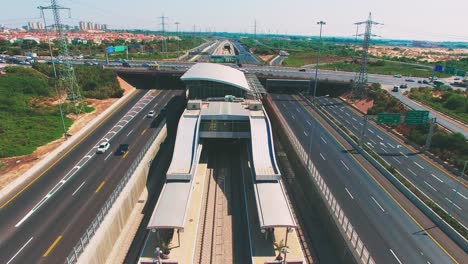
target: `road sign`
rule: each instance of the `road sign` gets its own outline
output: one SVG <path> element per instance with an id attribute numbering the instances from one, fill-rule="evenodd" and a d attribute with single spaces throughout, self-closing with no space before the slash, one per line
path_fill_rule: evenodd
<path id="1" fill-rule="evenodd" d="M 378 113 L 377 118 L 377 123 L 380 124 L 390 124 L 395 125 L 399 123 L 400 122 L 401 114 L 399 113 Z"/>
<path id="2" fill-rule="evenodd" d="M 444 69 L 445 68 L 441 65 L 435 65 L 434 70 L 436 72 L 442 72 Z"/>
<path id="3" fill-rule="evenodd" d="M 124 52 L 126 50 L 126 46 L 115 46 L 114 49 L 115 47 L 115 52 Z"/>
<path id="4" fill-rule="evenodd" d="M 405 114 L 405 123 L 411 125 L 415 125 L 424 124 L 428 122 L 429 116 L 429 111 L 421 110 L 407 110 Z"/>
<path id="5" fill-rule="evenodd" d="M 112 46 L 108 46 L 106 49 L 107 53 L 109 54 L 110 53 L 114 53 L 115 52 L 115 48 Z"/>

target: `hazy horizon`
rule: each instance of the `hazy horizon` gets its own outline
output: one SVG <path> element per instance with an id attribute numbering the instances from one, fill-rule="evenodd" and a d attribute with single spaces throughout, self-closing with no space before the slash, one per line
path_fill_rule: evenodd
<path id="1" fill-rule="evenodd" d="M 421 0 L 407 1 L 395 0 L 390 3 L 381 3 L 381 1 L 357 0 L 352 2 L 333 0 L 315 5 L 307 0 L 291 0 L 286 4 L 263 0 L 254 1 L 240 0 L 226 9 L 226 3 L 212 0 L 188 1 L 160 1 L 134 0 L 131 5 L 127 5 L 128 1 L 116 0 L 102 0 L 98 2 L 91 0 L 58 0 L 59 5 L 71 8 L 72 19 L 65 10 L 60 13 L 65 24 L 78 25 L 79 21 L 91 21 L 97 23 L 108 24 L 110 29 L 124 29 L 161 30 L 161 14 L 167 15 L 166 30 L 175 31 L 175 22 L 180 22 L 179 31 L 192 32 L 194 27 L 196 31 L 204 31 L 238 33 L 253 33 L 255 19 L 257 23 L 257 34 L 317 36 L 319 32 L 317 21 L 323 20 L 327 23 L 323 28 L 323 36 L 332 37 L 351 37 L 357 32 L 355 23 L 366 20 L 371 10 L 373 20 L 384 24 L 373 26 L 373 33 L 380 36 L 384 39 L 468 42 L 468 29 L 465 25 L 463 10 L 468 10 L 468 1 L 456 0 L 446 0 L 443 5 Z M 42 21 L 37 6 L 49 6 L 51 1 L 39 0 L 28 6 L 24 5 L 24 0 L 4 4 L 0 24 L 9 27 L 20 27 L 30 21 Z M 52 12 L 46 11 L 47 24 L 52 23 Z M 364 30 L 361 25 L 359 32 Z"/>

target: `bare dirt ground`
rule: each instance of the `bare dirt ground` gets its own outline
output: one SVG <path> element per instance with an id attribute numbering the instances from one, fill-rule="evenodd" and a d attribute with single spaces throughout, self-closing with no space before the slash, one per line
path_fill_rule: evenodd
<path id="1" fill-rule="evenodd" d="M 374 100 L 370 99 L 357 100 L 350 100 L 350 94 L 344 94 L 344 95 L 339 98 L 341 98 L 349 103 L 359 110 L 364 113 L 367 113 L 368 109 L 372 107 L 374 103 Z"/>
<path id="2" fill-rule="evenodd" d="M 419 61 L 423 61 L 427 60 L 429 62 L 442 61 L 446 60 L 459 59 L 468 57 L 468 49 L 456 49 L 450 50 L 446 48 L 429 48 L 415 47 L 393 46 L 371 46 L 369 49 L 369 53 L 376 56 L 404 57 L 418 59 Z"/>
<path id="3" fill-rule="evenodd" d="M 275 55 L 258 55 L 256 56 L 260 58 L 264 61 L 267 62 L 271 60 L 273 58 L 277 56 Z"/>
<path id="4" fill-rule="evenodd" d="M 0 189 L 6 186 L 44 158 L 51 152 L 58 147 L 65 141 L 61 138 L 39 147 L 31 154 L 27 155 L 13 157 L 3 158 L 0 159 L 1 164 L 2 163 L 6 165 L 0 168 Z M 76 133 L 95 118 L 106 109 L 111 106 L 114 102 L 118 100 L 117 98 L 101 100 L 91 99 L 86 99 L 95 110 L 93 112 L 82 114 L 78 116 L 74 115 L 67 116 L 75 121 L 69 129 L 69 133 L 72 135 Z M 128 94 L 134 88 L 129 84 L 118 77 L 118 81 L 122 89 L 125 89 L 124 95 Z"/>

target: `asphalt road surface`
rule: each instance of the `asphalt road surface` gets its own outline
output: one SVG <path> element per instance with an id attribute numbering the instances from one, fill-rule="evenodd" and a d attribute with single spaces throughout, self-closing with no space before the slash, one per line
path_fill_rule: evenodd
<path id="1" fill-rule="evenodd" d="M 468 227 L 468 191 L 466 187 L 466 181 L 460 180 L 455 180 L 456 176 L 451 174 L 440 168 L 422 154 L 409 149 L 401 142 L 382 129 L 378 128 L 376 124 L 372 122 L 368 122 L 364 142 L 397 170 L 401 174 L 442 207 L 446 211 L 452 213 L 454 217 L 464 225 Z M 353 132 L 360 139 L 365 119 L 361 115 L 347 107 L 340 101 L 333 98 L 322 97 L 317 100 L 328 113 L 338 120 L 343 125 Z M 454 193 L 459 183 L 460 186 L 457 193 Z"/>
<path id="2" fill-rule="evenodd" d="M 311 158 L 346 214 L 369 250 L 376 263 L 451 263 L 451 259 L 428 236 L 424 235 L 421 229 L 392 199 L 353 158 L 349 153 L 340 146 L 337 142 L 295 98 L 289 95 L 272 94 L 273 99 L 295 134 L 302 143 L 304 149 L 308 149 L 311 141 Z"/>
<path id="3" fill-rule="evenodd" d="M 180 91 L 165 90 L 151 100 L 147 97 L 146 103 L 142 101 L 148 90 L 141 90 L 122 107 L 116 111 L 96 129 L 53 166 L 47 170 L 32 184 L 12 199 L 2 203 L 0 211 L 0 263 L 63 263 L 73 247 L 77 242 L 129 168 L 131 164 L 152 135 L 159 132 L 159 128 L 154 127 L 153 118 L 146 118 L 147 112 L 151 109 L 155 109 L 157 113 Z M 110 142 L 111 146 L 109 150 L 103 154 L 93 155 L 86 164 L 78 170 L 74 168 L 90 150 L 94 151 L 96 146 L 109 131 L 115 131 L 115 125 L 127 114 L 135 115 L 133 119 L 122 127 Z M 129 144 L 129 151 L 121 157 L 113 153 L 121 142 Z M 73 175 L 59 189 L 51 189 L 73 170 Z M 136 113 L 130 111 L 135 105 L 142 106 L 147 105 Z M 52 193 L 52 194 L 43 204 L 39 202 Z M 29 214 L 33 208 L 33 213 Z"/>

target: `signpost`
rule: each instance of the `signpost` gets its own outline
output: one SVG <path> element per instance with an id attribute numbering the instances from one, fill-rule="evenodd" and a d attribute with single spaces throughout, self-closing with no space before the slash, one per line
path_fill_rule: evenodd
<path id="1" fill-rule="evenodd" d="M 388 124 L 395 125 L 399 123 L 401 118 L 401 114 L 399 113 L 378 113 L 377 118 L 377 123 L 380 124 Z"/>
<path id="2" fill-rule="evenodd" d="M 405 123 L 411 125 L 418 125 L 427 123 L 429 119 L 429 111 L 421 110 L 407 110 L 405 114 Z"/>

